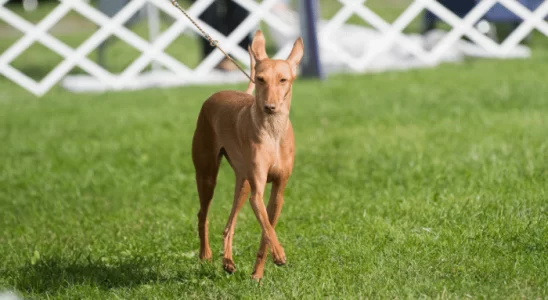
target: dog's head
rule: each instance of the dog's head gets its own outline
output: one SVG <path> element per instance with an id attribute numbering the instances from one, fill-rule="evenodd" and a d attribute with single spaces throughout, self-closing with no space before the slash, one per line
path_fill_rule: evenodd
<path id="1" fill-rule="evenodd" d="M 277 60 L 268 58 L 265 47 L 265 39 L 263 33 L 259 30 L 257 30 L 253 39 L 251 47 L 251 52 L 256 62 L 255 67 L 255 92 L 257 104 L 265 114 L 289 113 L 289 109 L 291 98 L 292 84 L 297 75 L 297 69 L 303 56 L 304 48 L 302 38 L 299 37 L 294 44 L 292 50 L 287 59 L 283 60 Z"/>

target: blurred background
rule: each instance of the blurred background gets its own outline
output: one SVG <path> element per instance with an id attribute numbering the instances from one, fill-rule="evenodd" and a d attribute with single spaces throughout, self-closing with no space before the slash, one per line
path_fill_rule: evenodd
<path id="1" fill-rule="evenodd" d="M 254 30 L 261 28 L 267 35 L 269 53 L 278 57 L 287 55 L 290 45 L 307 25 L 299 22 L 299 15 L 312 15 L 311 19 L 316 20 L 317 47 L 310 47 L 319 53 L 320 60 L 307 63 L 318 65 L 321 72 L 326 74 L 346 72 L 361 73 L 427 67 L 447 62 L 460 62 L 466 59 L 481 58 L 526 58 L 530 56 L 530 47 L 540 50 L 545 43 L 545 35 L 536 30 L 536 26 L 522 26 L 519 32 L 508 38 L 523 21 L 522 17 L 538 8 L 542 0 L 520 0 L 518 9 L 491 1 L 473 14 L 472 28 L 462 27 L 462 19 L 479 4 L 478 0 L 455 1 L 369 0 L 363 7 L 360 1 L 315 1 L 315 10 L 306 12 L 300 2 L 281 0 L 266 5 L 267 16 L 243 25 L 239 47 L 234 48 L 223 39 L 220 43 L 246 68 L 248 64 L 245 49 Z M 113 74 L 121 74 L 125 81 L 115 89 L 140 88 L 168 85 L 241 82 L 247 80 L 232 64 L 211 48 L 192 25 L 181 30 L 174 30 L 168 42 L 162 41 L 161 48 L 169 57 L 161 61 L 155 59 L 138 67 L 133 64 L 153 41 L 165 35 L 176 19 L 185 17 L 167 1 L 159 1 L 160 7 L 146 1 L 140 2 L 124 19 L 123 24 L 135 36 L 130 36 L 125 32 L 108 35 L 86 51 L 86 57 Z M 22 25 L 10 16 L 0 18 L 0 52 L 5 52 L 24 36 L 22 26 L 36 25 L 55 9 L 59 10 L 45 28 L 48 33 L 72 49 L 76 49 L 98 32 L 102 25 L 94 12 L 88 14 L 91 7 L 112 18 L 126 6 L 128 0 L 77 1 L 77 8 L 70 9 L 73 2 L 65 1 L 67 9 L 58 9 L 58 1 L 12 0 L 2 6 L 2 11 L 8 10 L 30 23 Z M 260 2 L 218 0 L 220 1 L 182 1 L 181 5 L 188 10 L 193 3 L 200 12 L 199 19 L 216 30 L 208 34 L 218 39 L 231 34 L 249 15 L 249 10 L 258 9 Z M 70 54 L 61 55 L 50 46 L 37 42 L 13 50 L 3 60 L 33 80 L 41 80 Z M 90 76 L 71 76 L 77 74 L 88 73 L 77 65 L 71 68 L 67 67 L 43 86 L 34 88 L 41 95 L 58 82 L 71 91 L 90 91 L 112 89 L 105 82 L 114 82 L 113 77 L 107 80 L 97 72 Z M 548 33 L 548 27 L 544 22 L 541 32 Z M 144 42 L 144 48 L 135 47 L 138 42 Z M 181 64 L 169 64 L 170 59 L 175 60 Z M 214 56 L 204 63 L 210 52 Z M 128 82 L 130 77 L 136 80 L 133 84 Z M 136 42 L 134 37 L 143 38 Z"/>

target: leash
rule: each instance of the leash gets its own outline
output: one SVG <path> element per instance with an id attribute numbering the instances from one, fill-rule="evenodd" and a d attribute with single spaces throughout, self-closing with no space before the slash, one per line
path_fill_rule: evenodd
<path id="1" fill-rule="evenodd" d="M 239 68 L 245 76 L 246 75 L 254 84 L 254 80 L 246 73 L 246 71 L 241 68 L 232 57 L 229 56 L 219 45 L 218 41 L 214 39 L 201 28 L 179 4 L 176 0 L 171 0 L 172 4 L 182 12 L 198 30 L 202 33 L 203 37 L 207 39 L 212 47 L 215 47 L 221 51 L 225 56 L 227 58 Z"/>

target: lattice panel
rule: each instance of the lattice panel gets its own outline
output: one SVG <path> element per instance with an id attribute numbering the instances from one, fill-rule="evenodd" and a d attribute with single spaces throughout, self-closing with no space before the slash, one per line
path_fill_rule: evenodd
<path id="1" fill-rule="evenodd" d="M 0 19 L 23 32 L 23 36 L 0 54 L 0 73 L 37 96 L 43 95 L 62 80 L 74 67 L 79 67 L 105 89 L 117 90 L 134 88 L 142 82 L 155 79 L 159 76 L 144 76 L 141 72 L 153 61 L 167 68 L 162 77 L 175 83 L 207 83 L 209 75 L 224 55 L 216 49 L 193 69 L 166 53 L 166 49 L 186 30 L 191 30 L 199 34 L 192 24 L 167 0 L 132 0 L 116 15 L 110 18 L 83 0 L 59 0 L 60 4 L 38 23 L 33 24 L 5 7 L 7 0 L 0 0 Z M 383 51 L 397 44 L 423 63 L 436 65 L 445 53 L 464 35 L 493 56 L 503 58 L 507 57 L 530 32 L 536 29 L 548 36 L 548 23 L 544 20 L 548 14 L 548 0 L 544 2 L 533 12 L 515 0 L 482 0 L 463 20 L 434 0 L 414 0 L 394 22 L 387 22 L 367 6 L 365 0 L 338 0 L 343 6 L 319 33 L 321 48 L 337 52 L 337 59 L 355 71 L 365 71 Z M 278 0 L 266 0 L 259 2 L 248 0 L 233 0 L 251 13 L 229 36 L 224 36 L 197 18 L 214 0 L 198 0 L 188 10 L 189 14 L 236 59 L 247 65 L 249 61 L 247 52 L 236 45 L 238 41 L 255 30 L 262 21 L 282 32 L 294 32 L 295 28 L 269 11 Z M 355 57 L 330 40 L 331 35 L 345 23 L 354 13 L 383 34 L 382 38 L 373 45 L 363 56 Z M 113 35 L 139 51 L 140 55 L 120 73 L 112 73 L 88 58 L 89 54 L 108 38 Z M 401 33 L 425 9 L 429 9 L 453 28 L 432 48 L 427 50 Z M 172 25 L 151 43 L 122 25 L 149 2 L 176 20 Z M 483 35 L 474 26 L 496 3 L 500 3 L 525 21 L 500 44 Z M 10 64 L 35 43 L 39 43 L 62 57 L 62 62 L 50 70 L 43 79 L 37 82 Z M 69 46 L 47 32 L 71 11 L 75 11 L 97 25 L 99 29 L 81 44 L 75 47 Z M 289 52 L 293 41 L 288 41 L 274 57 L 283 59 Z"/>
<path id="2" fill-rule="evenodd" d="M 132 0 L 114 17 L 110 18 L 83 0 L 59 0 L 59 5 L 37 24 L 33 24 L 5 7 L 7 0 L 0 0 L 0 19 L 24 33 L 23 37 L 18 40 L 0 55 L 0 73 L 37 96 L 42 96 L 58 83 L 75 67 L 81 68 L 107 89 L 118 90 L 132 88 L 144 69 L 154 60 L 168 70 L 167 75 L 181 83 L 188 82 L 198 83 L 207 81 L 207 76 L 224 56 L 218 49 L 214 51 L 193 69 L 166 53 L 165 49 L 172 43 L 186 30 L 191 30 L 199 34 L 196 28 L 167 0 Z M 198 0 L 187 11 L 204 30 L 220 43 L 224 50 L 243 63 L 249 65 L 248 52 L 236 45 L 246 35 L 252 33 L 258 26 L 259 22 L 263 21 L 282 30 L 292 30 L 284 22 L 275 15 L 270 13 L 270 9 L 278 0 L 266 0 L 259 3 L 251 0 L 234 0 L 251 13 L 228 37 L 223 35 L 197 18 L 214 0 Z M 139 51 L 141 55 L 119 74 L 114 74 L 86 57 L 112 34 Z M 40 81 L 36 81 L 9 64 L 36 41 L 63 57 L 63 61 L 55 67 Z M 173 24 L 151 43 L 122 25 L 149 2 L 176 20 Z M 77 12 L 99 26 L 99 30 L 77 47 L 72 48 L 47 32 L 72 10 Z M 288 43 L 274 57 L 279 57 L 287 53 L 292 44 Z"/>
<path id="3" fill-rule="evenodd" d="M 395 45 L 401 46 L 423 63 L 427 65 L 434 65 L 440 62 L 443 55 L 461 38 L 465 36 L 489 53 L 493 57 L 505 58 L 510 57 L 512 52 L 527 35 L 536 29 L 548 36 L 548 23 L 544 20 L 548 14 L 548 1 L 544 1 L 533 13 L 516 0 L 482 0 L 462 19 L 435 0 L 414 0 L 395 21 L 391 24 L 383 19 L 367 6 L 365 0 L 338 0 L 343 6 L 329 21 L 319 34 L 322 47 L 336 53 L 339 60 L 353 70 L 359 72 L 365 71 L 383 51 Z M 352 55 L 332 41 L 332 34 L 343 26 L 352 15 L 356 15 L 382 33 L 383 37 L 368 49 L 364 55 L 357 57 Z M 500 3 L 509 10 L 525 20 L 517 29 L 500 44 L 485 36 L 474 26 L 496 3 Z M 434 13 L 442 20 L 449 24 L 452 28 L 434 47 L 428 50 L 418 43 L 410 40 L 402 31 L 412 23 L 426 8 Z"/>

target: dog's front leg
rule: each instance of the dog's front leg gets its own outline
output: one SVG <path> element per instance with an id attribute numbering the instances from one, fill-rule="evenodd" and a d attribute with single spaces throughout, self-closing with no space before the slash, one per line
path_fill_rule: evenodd
<path id="1" fill-rule="evenodd" d="M 286 260 L 284 250 L 278 240 L 274 229 L 271 223 L 264 203 L 263 196 L 267 178 L 267 169 L 259 167 L 255 168 L 250 177 L 251 195 L 250 203 L 262 229 L 262 237 L 270 247 L 273 258 L 275 264 L 280 265 L 285 264 Z"/>
<path id="2" fill-rule="evenodd" d="M 287 181 L 286 177 L 282 179 L 273 180 L 271 193 L 267 209 L 270 224 L 275 228 L 277 222 L 284 202 L 283 195 Z M 263 235 L 258 253 L 252 276 L 252 278 L 256 280 L 260 280 L 263 276 L 267 253 L 268 249 L 268 245 Z"/>

